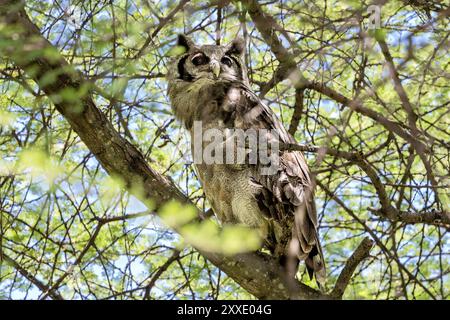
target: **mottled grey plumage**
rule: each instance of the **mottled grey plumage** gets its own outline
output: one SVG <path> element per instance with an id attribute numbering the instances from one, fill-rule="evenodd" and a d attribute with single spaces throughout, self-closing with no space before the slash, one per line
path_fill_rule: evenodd
<path id="1" fill-rule="evenodd" d="M 325 266 L 317 232 L 317 219 L 313 196 L 313 183 L 305 160 L 301 152 L 281 152 L 279 166 L 275 175 L 261 175 L 259 165 L 197 164 L 197 170 L 206 196 L 219 220 L 223 223 L 241 223 L 260 230 L 265 240 L 265 246 L 288 267 L 290 261 L 295 261 L 295 270 L 299 260 L 305 260 L 310 277 L 313 273 L 321 284 L 325 279 Z M 197 46 L 186 36 L 181 35 L 178 40 L 178 45 L 184 52 L 174 59 L 169 68 L 167 77 L 169 82 L 168 92 L 175 115 L 192 134 L 193 121 L 202 121 L 203 129 L 214 128 L 221 130 L 228 128 L 252 129 L 274 129 L 282 143 L 295 143 L 293 137 L 287 132 L 278 118 L 250 89 L 246 69 L 243 62 L 244 48 L 244 41 L 238 38 L 226 46 L 209 45 Z"/>

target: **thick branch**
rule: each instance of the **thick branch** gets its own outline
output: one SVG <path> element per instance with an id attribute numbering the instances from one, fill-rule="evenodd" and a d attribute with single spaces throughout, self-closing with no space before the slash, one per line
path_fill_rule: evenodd
<path id="1" fill-rule="evenodd" d="M 409 224 L 421 223 L 438 225 L 442 225 L 447 228 L 450 227 L 450 215 L 448 212 L 444 211 L 430 210 L 432 211 L 420 212 L 397 211 L 395 216 L 389 218 L 393 221 L 398 221 Z M 386 218 L 386 216 L 378 209 L 368 208 L 372 213 L 381 217 Z"/>

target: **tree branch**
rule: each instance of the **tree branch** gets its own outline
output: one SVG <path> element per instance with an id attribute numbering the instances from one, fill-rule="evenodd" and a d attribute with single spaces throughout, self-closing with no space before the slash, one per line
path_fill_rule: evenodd
<path id="1" fill-rule="evenodd" d="M 150 294 L 151 290 L 155 284 L 156 282 L 161 276 L 169 267 L 171 264 L 179 258 L 181 252 L 178 250 L 174 250 L 172 254 L 161 267 L 157 269 L 155 273 L 149 281 L 146 287 L 143 299 L 147 301 L 150 297 Z"/>
<path id="2" fill-rule="evenodd" d="M 361 262 L 369 256 L 370 251 L 375 242 L 368 237 L 365 237 L 351 256 L 347 261 L 337 280 L 334 288 L 330 295 L 338 299 L 342 298 L 346 288 L 347 287 L 356 268 Z"/>
<path id="3" fill-rule="evenodd" d="M 441 225 L 448 228 L 450 227 L 450 215 L 448 212 L 444 211 L 430 210 L 432 211 L 420 212 L 397 211 L 395 216 L 389 218 L 393 221 L 398 221 L 410 224 L 421 223 L 437 225 Z M 380 209 L 368 208 L 372 213 L 383 218 L 386 218 L 386 216 Z"/>
<path id="4" fill-rule="evenodd" d="M 40 290 L 43 292 L 48 292 L 48 296 L 55 300 L 64 300 L 63 298 L 57 290 L 53 289 L 49 290 L 51 289 L 41 281 L 34 276 L 29 272 L 13 259 L 3 253 L 1 253 L 0 259 L 0 263 L 2 260 L 4 261 L 15 269 L 23 276 L 27 279 L 33 284 Z"/>
<path id="5" fill-rule="evenodd" d="M 292 136 L 294 136 L 300 121 L 300 119 L 302 115 L 304 107 L 304 89 L 296 89 L 295 96 L 295 101 L 294 110 L 288 131 Z"/>
<path id="6" fill-rule="evenodd" d="M 137 59 L 143 55 L 145 54 L 146 50 L 150 44 L 157 35 L 162 28 L 181 10 L 185 7 L 184 6 L 191 0 L 181 0 L 178 4 L 166 17 L 160 18 L 159 24 L 158 24 L 154 30 L 147 38 L 142 46 L 137 53 L 133 58 L 133 59 Z"/>

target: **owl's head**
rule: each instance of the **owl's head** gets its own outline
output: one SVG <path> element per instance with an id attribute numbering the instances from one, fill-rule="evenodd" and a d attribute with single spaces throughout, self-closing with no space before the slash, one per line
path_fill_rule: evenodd
<path id="1" fill-rule="evenodd" d="M 223 46 L 219 45 L 195 45 L 191 39 L 184 35 L 179 35 L 177 45 L 180 49 L 182 53 L 177 56 L 172 66 L 169 70 L 168 78 L 171 80 L 180 80 L 190 82 L 203 78 L 208 78 L 214 80 L 218 79 L 247 81 L 247 73 L 244 64 L 245 44 L 243 38 L 237 38 L 227 45 Z"/>

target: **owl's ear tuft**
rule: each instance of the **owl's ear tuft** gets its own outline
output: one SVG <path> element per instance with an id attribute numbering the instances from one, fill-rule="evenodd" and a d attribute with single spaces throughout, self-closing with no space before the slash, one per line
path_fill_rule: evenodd
<path id="1" fill-rule="evenodd" d="M 177 46 L 180 47 L 184 48 L 185 52 L 189 52 L 194 46 L 194 44 L 192 40 L 190 38 L 183 34 L 178 35 Z"/>
<path id="2" fill-rule="evenodd" d="M 242 38 L 240 37 L 236 37 L 227 47 L 227 53 L 229 54 L 233 54 L 239 56 L 243 56 L 245 52 L 245 40 Z"/>

